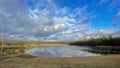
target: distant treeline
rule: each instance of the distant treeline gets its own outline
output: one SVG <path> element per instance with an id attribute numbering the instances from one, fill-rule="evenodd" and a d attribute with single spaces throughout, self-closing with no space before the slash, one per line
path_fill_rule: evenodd
<path id="1" fill-rule="evenodd" d="M 120 46 L 120 37 L 114 38 L 111 37 L 113 36 L 109 36 L 108 38 L 103 37 L 103 38 L 90 39 L 86 40 L 82 40 L 75 42 L 69 44 L 74 45 L 81 45 L 79 46 L 85 45 L 98 46 L 98 45 L 101 46 L 99 45 L 106 46 Z"/>

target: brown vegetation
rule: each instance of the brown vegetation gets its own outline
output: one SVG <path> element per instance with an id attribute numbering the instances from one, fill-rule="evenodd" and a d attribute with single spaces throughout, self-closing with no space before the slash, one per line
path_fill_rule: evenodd
<path id="1" fill-rule="evenodd" d="M 24 54 L 20 55 L 19 56 L 6 58 L 0 59 L 0 68 L 119 68 L 120 66 L 120 55 L 108 55 L 104 56 L 92 57 L 76 58 L 53 58 L 47 57 L 49 58 L 45 57 L 47 58 L 43 57 L 36 58 L 34 57 L 28 57 L 29 55 L 23 55 Z M 26 56 L 27 56 L 27 60 L 26 57 Z M 1 55 L 0 57 L 1 58 Z"/>

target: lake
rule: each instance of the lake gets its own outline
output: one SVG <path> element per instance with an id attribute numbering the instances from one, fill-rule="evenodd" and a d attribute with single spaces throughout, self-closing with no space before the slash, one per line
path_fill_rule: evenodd
<path id="1" fill-rule="evenodd" d="M 73 46 L 67 45 L 69 46 L 39 46 L 32 49 L 28 50 L 25 51 L 25 54 L 29 54 L 34 56 L 43 57 L 82 57 L 95 56 L 100 56 L 100 54 L 97 54 L 85 51 L 83 51 L 91 48 L 87 47 L 77 46 Z"/>

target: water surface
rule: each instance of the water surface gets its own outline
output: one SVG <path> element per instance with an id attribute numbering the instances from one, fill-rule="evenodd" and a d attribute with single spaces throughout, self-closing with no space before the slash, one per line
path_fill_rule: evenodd
<path id="1" fill-rule="evenodd" d="M 91 53 L 83 50 L 86 49 L 86 50 L 90 48 L 86 47 L 76 46 L 40 46 L 29 50 L 27 50 L 25 52 L 25 54 L 29 54 L 34 56 L 47 57 L 82 57 L 95 56 L 99 56 L 100 54 Z"/>

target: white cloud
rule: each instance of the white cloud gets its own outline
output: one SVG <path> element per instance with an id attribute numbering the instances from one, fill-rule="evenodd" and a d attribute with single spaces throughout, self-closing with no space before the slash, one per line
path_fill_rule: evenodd
<path id="1" fill-rule="evenodd" d="M 54 17 L 54 21 L 57 23 L 65 23 L 66 24 L 71 22 L 74 23 L 76 22 L 76 19 L 68 17 L 69 16 L 65 16 L 61 17 Z"/>
<path id="2" fill-rule="evenodd" d="M 55 30 L 62 29 L 66 28 L 65 27 L 65 25 L 63 24 L 56 24 L 54 27 Z"/>
<path id="3" fill-rule="evenodd" d="M 115 18 L 120 18 L 120 11 L 118 11 L 117 16 L 116 14 Z"/>
<path id="4" fill-rule="evenodd" d="M 118 12 L 114 18 L 113 18 L 112 22 L 113 28 L 120 28 L 120 11 L 118 11 Z"/>
<path id="5" fill-rule="evenodd" d="M 88 8 L 85 4 L 85 6 L 79 8 L 75 8 L 71 13 L 69 16 L 73 18 L 78 17 L 80 18 L 78 19 L 84 18 L 88 15 L 86 11 L 87 7 Z M 83 17 L 83 15 L 84 15 L 84 16 Z"/>
<path id="6" fill-rule="evenodd" d="M 118 16 L 120 16 L 120 10 L 117 15 Z"/>
<path id="7" fill-rule="evenodd" d="M 114 10 L 115 8 L 120 6 L 120 0 L 99 0 L 98 4 L 102 5 L 100 4 L 106 4 L 106 7 L 110 10 Z"/>
<path id="8" fill-rule="evenodd" d="M 12 0 L 6 1 L 4 0 L 0 0 L 0 32 L 4 32 L 6 36 L 7 40 L 12 41 L 46 41 L 50 40 L 63 41 L 72 41 L 82 39 L 95 37 L 97 34 L 97 33 L 101 34 L 99 36 L 102 34 L 105 35 L 113 33 L 111 30 L 111 32 L 108 30 L 101 30 L 96 33 L 90 26 L 91 25 L 85 24 L 91 21 L 92 17 L 90 17 L 91 13 L 87 13 L 87 6 L 80 7 L 72 9 L 68 7 L 64 7 L 62 8 L 56 5 L 56 3 L 52 0 L 30 0 L 31 1 L 35 3 L 33 7 L 34 7 L 34 9 L 30 7 L 27 3 L 29 0 L 24 0 L 21 2 L 18 0 Z M 93 14 L 92 16 L 94 16 Z"/>
<path id="9" fill-rule="evenodd" d="M 99 2 L 100 4 L 107 3 L 112 0 L 100 0 Z"/>

